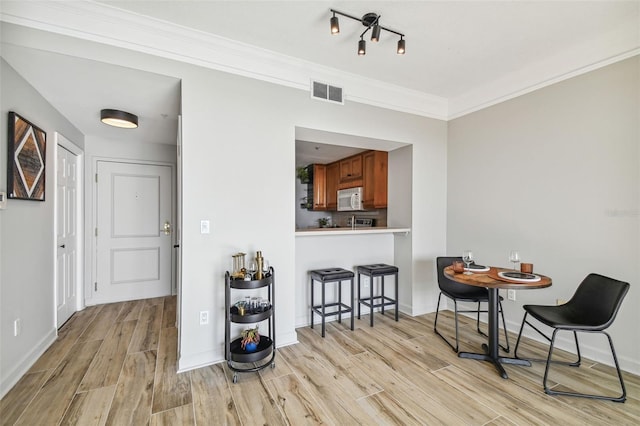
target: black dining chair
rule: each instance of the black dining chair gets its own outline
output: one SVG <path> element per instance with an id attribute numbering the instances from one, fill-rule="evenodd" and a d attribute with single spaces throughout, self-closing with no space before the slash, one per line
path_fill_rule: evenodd
<path id="1" fill-rule="evenodd" d="M 526 323 L 550 342 L 543 381 L 544 393 L 551 395 L 562 395 L 600 399 L 622 402 L 626 401 L 626 390 L 611 337 L 605 331 L 613 322 L 624 298 L 630 287 L 630 284 L 597 274 L 591 273 L 583 280 L 570 300 L 566 304 L 553 306 L 539 305 L 523 305 L 525 312 L 514 352 L 516 358 L 523 329 Z M 620 396 L 608 396 L 553 390 L 548 387 L 547 382 L 551 363 L 556 361 L 552 361 L 552 357 L 556 335 L 560 330 L 573 332 L 577 354 L 577 362 L 557 362 L 575 367 L 580 367 L 581 357 L 577 332 L 602 333 L 607 337 L 613 357 L 622 392 Z M 529 315 L 545 325 L 553 328 L 552 338 L 548 336 L 533 325 L 526 319 Z M 529 361 L 546 361 L 532 359 Z"/>
<path id="2" fill-rule="evenodd" d="M 480 328 L 480 313 L 486 313 L 487 310 L 480 310 L 480 303 L 487 302 L 489 297 L 487 288 L 476 287 L 455 282 L 447 278 L 444 273 L 444 269 L 448 266 L 452 265 L 454 261 L 458 260 L 462 261 L 462 257 L 437 257 L 437 278 L 440 291 L 434 324 L 434 332 L 440 336 L 455 352 L 459 352 L 458 321 L 458 313 L 477 313 L 476 327 L 479 334 L 488 337 Z M 455 346 L 440 333 L 437 328 L 439 308 L 442 295 L 446 296 L 453 301 L 454 305 L 455 339 Z M 499 307 L 499 311 L 501 315 L 505 337 L 506 346 L 501 345 L 499 346 L 508 353 L 510 349 L 502 305 L 503 298 L 500 296 Z M 477 308 L 472 310 L 458 310 L 457 302 L 473 302 L 477 303 Z"/>

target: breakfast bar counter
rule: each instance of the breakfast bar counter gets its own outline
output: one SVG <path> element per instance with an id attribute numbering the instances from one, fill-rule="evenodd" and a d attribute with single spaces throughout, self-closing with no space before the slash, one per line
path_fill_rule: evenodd
<path id="1" fill-rule="evenodd" d="M 295 292 L 296 328 L 310 325 L 310 305 L 311 301 L 310 286 L 310 271 L 328 268 L 341 268 L 351 271 L 355 271 L 358 265 L 380 264 L 400 265 L 407 246 L 410 242 L 411 236 L 411 228 L 373 227 L 357 227 L 353 230 L 349 227 L 339 227 L 335 228 L 310 228 L 298 229 L 295 233 L 296 256 L 295 261 Z M 402 291 L 411 283 L 409 270 L 404 273 L 400 273 L 401 294 L 409 295 L 409 291 Z M 330 292 L 327 296 L 329 302 L 337 301 L 336 295 Z M 351 297 L 347 285 L 342 299 L 347 300 Z M 320 300 L 320 292 L 317 292 L 315 300 Z M 368 291 L 363 289 L 366 295 Z M 401 296 L 400 305 L 403 301 Z"/>
<path id="2" fill-rule="evenodd" d="M 327 228 L 309 228 L 297 229 L 295 233 L 295 237 L 322 236 L 353 235 L 378 234 L 394 234 L 398 233 L 402 234 L 406 234 L 410 232 L 410 228 L 377 227 L 352 228 L 346 227 L 337 227 L 335 228 L 329 227 Z"/>

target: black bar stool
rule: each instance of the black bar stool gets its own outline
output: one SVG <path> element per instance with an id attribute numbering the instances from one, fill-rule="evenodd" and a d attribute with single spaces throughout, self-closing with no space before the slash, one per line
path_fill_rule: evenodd
<path id="1" fill-rule="evenodd" d="M 373 309 L 380 307 L 383 315 L 385 306 L 395 305 L 395 321 L 398 321 L 398 267 L 385 264 L 373 264 L 357 266 L 358 296 L 358 319 L 360 319 L 360 304 L 370 307 L 370 326 L 373 327 Z M 395 275 L 395 298 L 391 298 L 385 295 L 385 275 Z M 370 293 L 368 298 L 361 298 L 361 274 L 370 277 Z M 375 277 L 381 277 L 381 295 L 375 297 L 373 286 Z"/>
<path id="2" fill-rule="evenodd" d="M 314 312 L 321 316 L 322 320 L 322 337 L 325 337 L 325 318 L 329 316 L 338 315 L 338 322 L 341 322 L 341 317 L 343 313 L 353 312 L 354 296 L 354 272 L 341 268 L 326 268 L 328 269 L 314 270 L 310 271 L 311 281 L 311 329 L 314 325 Z M 325 291 L 326 283 L 338 282 L 338 302 L 326 303 L 325 296 Z M 342 303 L 342 280 L 350 280 L 350 292 L 351 304 L 349 305 Z M 320 305 L 314 305 L 314 283 L 316 280 L 322 284 L 322 299 Z M 354 330 L 354 317 L 352 313 L 351 318 L 351 330 Z M 336 308 L 338 309 L 326 313 L 326 308 Z"/>

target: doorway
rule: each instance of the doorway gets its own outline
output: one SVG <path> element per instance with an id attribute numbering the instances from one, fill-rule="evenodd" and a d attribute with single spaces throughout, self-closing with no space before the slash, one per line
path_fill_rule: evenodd
<path id="1" fill-rule="evenodd" d="M 95 203 L 94 264 L 96 269 L 94 285 L 92 289 L 92 302 L 97 304 L 166 296 L 171 294 L 173 265 L 172 256 L 173 241 L 172 166 L 164 164 L 105 161 L 96 162 Z"/>
<path id="2" fill-rule="evenodd" d="M 81 164 L 82 150 L 60 134 L 56 133 L 56 191 L 55 195 L 56 233 L 55 291 L 56 323 L 57 328 L 63 325 L 77 310 L 81 309 L 81 296 L 82 288 L 81 284 L 83 251 L 81 241 L 81 225 L 83 208 L 82 195 Z"/>

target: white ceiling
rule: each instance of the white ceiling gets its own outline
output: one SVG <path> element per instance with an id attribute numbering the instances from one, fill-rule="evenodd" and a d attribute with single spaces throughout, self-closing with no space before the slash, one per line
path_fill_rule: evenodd
<path id="1" fill-rule="evenodd" d="M 385 88 L 394 87 L 444 100 L 450 118 L 640 52 L 640 1 L 239 1 L 117 1 L 34 3 L 2 0 L 1 14 L 3 21 L 122 46 L 127 39 L 134 50 L 144 39 L 132 32 L 119 33 L 120 24 L 140 29 L 147 36 L 154 32 L 159 39 L 177 34 L 193 36 L 194 46 L 181 45 L 185 52 L 205 40 L 215 42 L 221 38 L 243 43 L 235 45 L 239 52 L 256 47 L 292 60 L 301 59 L 301 68 L 317 65 L 357 79 L 382 82 Z M 149 142 L 173 143 L 179 104 L 179 81 L 173 78 L 112 65 L 3 43 L 2 55 L 85 134 L 108 138 L 137 138 Z M 375 44 L 367 39 L 367 54 L 360 58 L 356 53 L 357 40 L 364 27 L 357 22 L 340 16 L 341 34 L 332 36 L 329 31 L 330 7 L 358 17 L 372 11 L 381 15 L 381 24 L 406 34 L 407 52 L 404 56 L 394 53 L 398 36 L 383 31 L 380 43 Z M 138 114 L 141 123 L 137 133 L 109 128 L 96 120 L 101 108 L 119 108 Z M 63 11 L 76 19 L 74 23 L 50 16 Z M 105 35 L 99 24 L 108 24 L 113 33 Z M 101 23 L 95 16 L 106 16 Z"/>
<path id="2" fill-rule="evenodd" d="M 493 81 L 510 72 L 536 64 L 586 44 L 595 44 L 605 35 L 631 25 L 638 27 L 638 1 L 369 1 L 129 1 L 100 2 L 138 13 L 316 63 L 445 98 L 454 98 Z M 397 36 L 383 30 L 380 43 L 367 42 L 367 54 L 361 58 L 356 54 L 357 42 L 365 27 L 359 22 L 339 16 L 341 34 L 332 36 L 329 30 L 330 7 L 358 17 L 368 12 L 379 13 L 382 25 L 406 34 L 407 54 L 396 55 Z"/>
<path id="3" fill-rule="evenodd" d="M 145 143 L 176 144 L 177 122 L 180 105 L 180 81 L 174 78 L 80 58 L 39 50 L 3 44 L 2 49 L 2 57 L 41 93 L 51 104 L 74 124 L 84 135 L 109 140 L 117 140 L 130 143 Z M 124 129 L 112 127 L 104 124 L 100 121 L 100 110 L 105 109 L 120 109 L 139 116 L 139 127 L 135 129 Z"/>

